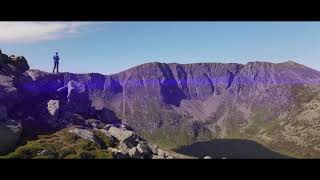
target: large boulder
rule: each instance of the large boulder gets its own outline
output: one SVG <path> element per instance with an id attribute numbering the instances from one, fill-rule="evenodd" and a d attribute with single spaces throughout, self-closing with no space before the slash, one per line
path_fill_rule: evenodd
<path id="1" fill-rule="evenodd" d="M 60 88 L 57 90 L 57 94 L 66 94 L 63 92 L 67 92 L 66 95 L 67 95 L 66 99 L 67 101 L 68 111 L 75 113 L 89 113 L 91 105 L 91 100 L 90 102 L 88 90 L 85 85 L 84 83 L 80 82 L 73 81 L 69 81 L 64 87 Z"/>
<path id="2" fill-rule="evenodd" d="M 137 144 L 137 149 L 139 152 L 140 153 L 145 156 L 148 157 L 149 157 L 153 154 L 151 149 L 146 141 L 140 141 L 138 145 Z"/>
<path id="3" fill-rule="evenodd" d="M 4 154 L 14 149 L 17 144 L 18 140 L 19 141 L 22 130 L 22 126 L 21 123 L 18 122 L 13 120 L 7 120 L 5 121 L 0 121 L 0 154 Z"/>
<path id="4" fill-rule="evenodd" d="M 134 147 L 138 144 L 137 140 L 137 136 L 135 132 L 122 128 L 118 128 L 113 126 L 108 129 L 108 132 L 119 141 L 125 144 L 130 148 Z"/>
<path id="5" fill-rule="evenodd" d="M 46 119 L 46 122 L 50 125 L 55 128 L 63 128 L 67 126 L 68 124 L 72 125 L 75 118 L 72 117 L 72 113 L 67 110 L 66 111 L 65 102 L 58 100 L 49 100 L 46 107 L 41 115 L 42 117 L 42 119 Z"/>
<path id="6" fill-rule="evenodd" d="M 0 70 L 3 74 L 4 73 L 9 76 L 17 76 L 23 73 L 28 70 L 30 68 L 27 61 L 23 56 L 19 56 L 17 57 L 13 55 L 9 57 L 5 54 L 2 54 L 2 51 L 0 54 Z"/>
<path id="7" fill-rule="evenodd" d="M 0 101 L 1 103 L 9 108 L 13 106 L 13 105 L 21 100 L 21 98 L 18 93 L 17 89 L 14 85 L 14 78 L 9 76 L 3 75 L 2 76 L 0 72 Z"/>
<path id="8" fill-rule="evenodd" d="M 26 59 L 22 56 L 17 56 L 19 57 L 14 56 L 10 56 L 10 60 L 8 64 L 15 73 L 18 74 L 24 73 L 26 71 L 30 69 L 28 68 L 30 68 Z"/>
<path id="9" fill-rule="evenodd" d="M 30 97 L 27 101 L 41 101 L 44 99 L 58 99 L 60 98 L 56 98 L 56 91 L 64 85 L 63 78 L 60 74 L 54 74 L 32 69 L 33 70 L 29 70 L 25 73 L 23 74 L 26 76 L 20 76 L 19 78 L 19 82 L 18 84 L 22 92 Z"/>
<path id="10" fill-rule="evenodd" d="M 96 142 L 96 137 L 95 137 L 93 132 L 91 130 L 85 129 L 76 128 L 69 130 L 70 133 L 74 133 L 75 134 L 83 139 L 94 142 Z"/>
<path id="11" fill-rule="evenodd" d="M 107 148 L 105 143 L 99 138 L 95 135 L 95 134 L 91 129 L 81 128 L 74 128 L 68 131 L 71 133 L 74 133 L 75 134 L 81 138 L 95 143 L 98 147 L 103 149 Z"/>
<path id="12" fill-rule="evenodd" d="M 138 148 L 134 147 L 128 150 L 129 157 L 130 156 L 132 158 L 139 159 L 143 158 L 143 157 L 137 149 Z"/>

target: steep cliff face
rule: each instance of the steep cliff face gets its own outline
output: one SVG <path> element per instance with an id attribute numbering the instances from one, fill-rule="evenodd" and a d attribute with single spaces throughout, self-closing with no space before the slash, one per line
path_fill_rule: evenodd
<path id="1" fill-rule="evenodd" d="M 320 72 L 291 61 L 277 64 L 264 62 L 252 62 L 245 65 L 239 64 L 206 63 L 194 64 L 175 64 L 153 63 L 144 64 L 114 75 L 106 76 L 99 74 L 73 74 L 69 73 L 53 74 L 43 72 L 36 70 L 30 70 L 26 72 L 25 79 L 20 83 L 22 94 L 28 94 L 26 101 L 42 100 L 38 97 L 53 98 L 58 89 L 72 80 L 84 83 L 88 89 L 93 108 L 99 109 L 106 108 L 114 111 L 119 119 L 139 130 L 178 126 L 195 121 L 205 122 L 208 118 L 215 122 L 220 122 L 220 127 L 227 122 L 218 117 L 227 115 L 229 111 L 238 111 L 242 115 L 238 117 L 240 123 L 244 123 L 240 119 L 248 119 L 253 108 L 268 108 L 271 113 L 277 115 L 294 103 L 293 87 L 309 86 L 311 88 L 316 88 L 320 81 Z M 220 108 L 224 108 L 224 113 L 217 112 Z"/>

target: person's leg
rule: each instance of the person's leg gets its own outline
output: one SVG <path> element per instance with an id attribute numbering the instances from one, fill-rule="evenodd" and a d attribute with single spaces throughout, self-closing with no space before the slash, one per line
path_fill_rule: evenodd
<path id="1" fill-rule="evenodd" d="M 54 72 L 56 68 L 56 63 L 54 63 L 54 67 L 52 72 L 54 73 Z"/>
<path id="2" fill-rule="evenodd" d="M 59 63 L 57 63 L 57 73 L 59 73 Z"/>

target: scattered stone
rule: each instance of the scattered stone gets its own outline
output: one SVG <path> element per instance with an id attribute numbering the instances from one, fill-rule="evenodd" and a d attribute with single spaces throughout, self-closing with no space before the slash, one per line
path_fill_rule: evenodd
<path id="1" fill-rule="evenodd" d="M 150 158 L 155 159 L 164 159 L 166 158 L 156 155 L 152 155 L 152 157 Z"/>
<path id="2" fill-rule="evenodd" d="M 148 145 L 148 143 L 144 141 L 142 141 L 137 145 L 137 149 L 141 154 L 146 155 L 148 156 L 152 154 L 152 151 Z"/>
<path id="3" fill-rule="evenodd" d="M 213 158 L 209 156 L 205 156 L 204 159 L 211 159 Z"/>
<path id="4" fill-rule="evenodd" d="M 128 153 L 131 158 L 142 158 L 143 157 L 139 152 L 136 147 L 132 147 L 134 148 L 129 149 Z"/>
<path id="5" fill-rule="evenodd" d="M 73 133 L 82 138 L 93 142 L 96 142 L 96 140 L 93 132 L 87 129 L 82 129 L 77 128 L 69 130 L 70 133 Z"/>
<path id="6" fill-rule="evenodd" d="M 101 121 L 96 119 L 89 119 L 85 121 L 85 124 L 91 127 L 98 129 L 104 129 L 105 125 L 106 124 Z M 105 131 L 107 132 L 106 129 Z"/>
<path id="7" fill-rule="evenodd" d="M 112 127 L 114 126 L 111 124 L 106 124 L 103 129 L 107 130 L 107 131 Z"/>
<path id="8" fill-rule="evenodd" d="M 120 142 L 118 146 L 119 150 L 120 150 L 126 153 L 128 152 L 130 148 L 124 143 L 122 142 Z"/>
<path id="9" fill-rule="evenodd" d="M 169 159 L 174 159 L 172 155 L 171 157 L 170 155 L 166 158 Z"/>
<path id="10" fill-rule="evenodd" d="M 150 144 L 149 142 L 149 146 L 153 154 L 158 154 L 158 146 L 154 144 Z"/>
<path id="11" fill-rule="evenodd" d="M 114 153 L 117 153 L 118 151 L 118 149 L 110 147 L 109 148 L 108 146 L 107 151 Z"/>
<path id="12" fill-rule="evenodd" d="M 46 156 L 50 154 L 50 151 L 48 150 L 43 150 L 37 153 L 37 154 L 41 156 Z"/>
<path id="13" fill-rule="evenodd" d="M 106 136 L 112 138 L 114 138 L 107 130 L 103 129 L 95 129 L 97 130 L 104 134 Z"/>
<path id="14" fill-rule="evenodd" d="M 166 154 L 163 150 L 159 149 L 158 150 L 158 151 L 157 155 L 162 158 L 166 158 L 168 156 Z"/>
<path id="15" fill-rule="evenodd" d="M 119 151 L 118 152 L 114 154 L 114 157 L 117 159 L 126 159 L 130 158 L 129 154 L 125 152 Z"/>
<path id="16" fill-rule="evenodd" d="M 129 146 L 136 146 L 137 144 L 136 140 L 135 142 L 136 136 L 136 134 L 132 131 L 127 130 L 114 127 L 115 126 L 113 126 L 109 128 L 108 132 L 119 141 L 123 142 L 124 143 Z"/>

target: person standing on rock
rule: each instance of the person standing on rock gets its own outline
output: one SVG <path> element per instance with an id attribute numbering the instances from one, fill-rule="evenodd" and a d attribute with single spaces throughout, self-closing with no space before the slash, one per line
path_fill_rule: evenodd
<path id="1" fill-rule="evenodd" d="M 53 74 L 55 72 L 55 68 L 58 74 L 59 72 L 59 61 L 60 59 L 58 55 L 58 52 L 56 52 L 56 53 L 53 57 L 54 63 Z"/>

